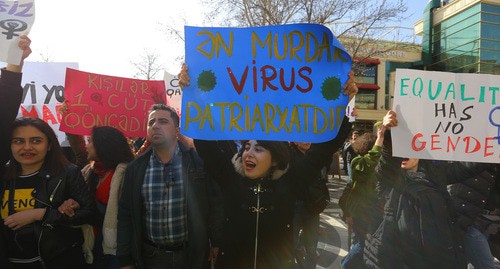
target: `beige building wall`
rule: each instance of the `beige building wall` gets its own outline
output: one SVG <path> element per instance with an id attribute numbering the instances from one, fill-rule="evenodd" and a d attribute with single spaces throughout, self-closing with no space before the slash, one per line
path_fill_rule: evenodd
<path id="1" fill-rule="evenodd" d="M 386 92 L 385 94 L 386 84 L 386 68 L 387 62 L 416 62 L 421 60 L 421 46 L 412 44 L 400 43 L 395 46 L 400 48 L 378 54 L 372 58 L 380 60 L 380 63 L 377 68 L 377 84 L 380 88 L 377 93 L 377 99 L 376 110 L 366 109 L 359 109 L 358 112 L 359 116 L 357 121 L 377 121 L 382 119 L 383 117 L 392 106 L 392 98 L 388 99 L 390 100 L 389 108 L 385 106 Z M 394 74 L 389 74 L 390 78 L 389 83 L 389 93 L 391 97 L 394 96 Z"/>

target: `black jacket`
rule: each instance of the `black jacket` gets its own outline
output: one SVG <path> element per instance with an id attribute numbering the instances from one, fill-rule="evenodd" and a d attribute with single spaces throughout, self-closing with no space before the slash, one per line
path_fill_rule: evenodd
<path id="1" fill-rule="evenodd" d="M 455 210 L 458 214 L 457 223 L 464 230 L 466 230 L 482 212 L 485 206 L 491 191 L 495 183 L 495 179 L 493 173 L 485 169 L 482 173 L 475 177 L 469 178 L 462 182 L 449 186 L 449 191 L 453 201 Z"/>
<path id="2" fill-rule="evenodd" d="M 81 245 L 83 241 L 82 229 L 76 226 L 84 224 L 92 224 L 94 220 L 95 205 L 81 174 L 80 169 L 76 166 L 71 164 L 66 167 L 65 171 L 56 176 L 52 176 L 43 169 L 38 173 L 39 180 L 32 194 L 35 200 L 35 208 L 46 208 L 46 212 L 41 221 L 34 222 L 34 228 L 35 234 L 38 240 L 39 253 L 43 261 L 50 261 L 66 250 L 76 245 Z M 75 211 L 75 216 L 71 217 L 60 213 L 57 209 L 64 201 L 71 198 L 76 201 L 81 207 Z M 0 199 L 4 197 L 5 186 L 1 192 Z"/>
<path id="3" fill-rule="evenodd" d="M 381 159 L 376 169 L 376 175 L 378 180 L 379 202 L 379 211 L 385 217 L 395 217 L 398 210 L 399 202 L 398 204 L 399 195 L 394 195 L 394 189 L 402 189 L 405 183 L 402 171 L 400 167 L 402 158 L 392 156 L 392 149 L 390 132 L 385 132 L 384 146 Z M 450 198 L 446 191 L 446 186 L 449 184 L 460 182 L 469 178 L 475 177 L 486 169 L 491 169 L 493 164 L 472 163 L 437 161 L 420 160 L 419 165 L 427 173 L 426 177 L 436 189 L 441 190 L 442 198 L 448 202 Z M 403 261 L 401 260 L 402 256 L 399 252 L 407 250 L 402 246 L 400 241 L 394 240 L 393 246 L 396 252 L 391 259 L 381 262 L 373 259 L 367 255 L 364 256 L 369 258 L 364 261 L 371 265 L 376 264 L 381 268 L 393 269 L 401 269 Z M 435 253 L 426 258 L 439 262 L 445 261 L 443 255 Z M 450 214 L 453 221 L 453 227 L 459 227 L 456 223 L 456 215 L 454 210 L 450 210 Z M 445 262 L 446 266 L 441 268 L 461 268 L 456 266 L 451 262 Z M 456 256 L 454 262 L 461 265 L 462 260 Z M 365 252 L 370 252 L 369 249 L 365 245 Z M 465 253 L 460 253 L 461 258 L 465 257 Z"/>
<path id="4" fill-rule="evenodd" d="M 217 184 L 208 177 L 204 170 L 202 161 L 194 150 L 185 147 L 179 143 L 182 154 L 182 181 L 188 186 L 186 190 L 188 219 L 188 233 L 189 241 L 187 245 L 188 249 L 188 269 L 208 268 L 208 253 L 210 245 L 219 246 L 224 220 L 222 202 Z M 120 266 L 135 265 L 138 269 L 143 268 L 143 261 L 141 253 L 141 247 L 143 240 L 143 199 L 141 192 L 147 166 L 151 155 L 153 151 L 150 149 L 128 165 L 125 173 L 119 205 L 118 217 L 117 254 Z"/>
<path id="5" fill-rule="evenodd" d="M 10 144 L 9 138 L 12 131 L 10 127 L 17 115 L 21 101 L 23 91 L 21 85 L 22 74 L 8 71 L 4 69 L 1 69 L 0 86 L 0 100 L 2 100 L 2 104 L 0 108 L 0 175 L 4 175 L 4 164 L 7 162 L 11 155 Z M 0 268 L 7 268 L 4 245 L 1 237 L 0 240 Z"/>
<path id="6" fill-rule="evenodd" d="M 11 155 L 10 148 L 10 142 L 8 138 L 11 136 L 11 130 L 10 126 L 16 117 L 20 106 L 23 92 L 21 85 L 22 74 L 8 71 L 4 69 L 1 69 L 0 86 L 0 99 L 2 103 L 0 110 L 0 164 L 3 170 L 3 165 L 7 162 Z"/>
<path id="7" fill-rule="evenodd" d="M 308 185 L 318 179 L 318 173 L 325 165 L 329 164 L 332 154 L 340 148 L 351 129 L 351 124 L 345 119 L 336 138 L 325 143 L 313 144 L 300 161 L 292 161 L 286 170 L 275 170 L 269 177 L 260 179 L 249 179 L 243 176 L 241 159 L 237 154 L 232 158 L 215 141 L 195 140 L 196 149 L 204 161 L 207 171 L 218 181 L 224 195 L 225 202 L 226 220 L 224 239 L 221 248 L 222 252 L 217 262 L 218 268 L 235 268 L 242 269 L 253 268 L 255 258 L 259 269 L 289 268 L 293 257 L 293 243 L 292 222 L 296 200 L 300 191 L 307 189 Z"/>

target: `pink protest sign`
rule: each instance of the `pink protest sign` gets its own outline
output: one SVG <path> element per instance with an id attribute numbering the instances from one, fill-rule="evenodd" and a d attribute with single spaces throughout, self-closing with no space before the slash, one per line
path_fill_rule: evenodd
<path id="1" fill-rule="evenodd" d="M 67 110 L 63 115 L 60 130 L 69 133 L 83 135 L 89 135 L 94 126 L 111 126 L 116 128 L 123 132 L 125 136 L 136 137 L 144 137 L 146 134 L 148 111 L 151 106 L 156 103 L 166 103 L 165 86 L 163 81 L 153 81 L 116 77 L 84 72 L 68 68 L 66 71 L 65 88 L 64 96 L 67 104 Z"/>

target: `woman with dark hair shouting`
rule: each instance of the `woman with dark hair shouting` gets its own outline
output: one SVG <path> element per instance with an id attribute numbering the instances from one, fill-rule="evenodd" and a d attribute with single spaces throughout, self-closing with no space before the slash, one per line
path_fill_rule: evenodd
<path id="1" fill-rule="evenodd" d="M 290 149 L 287 142 L 256 140 L 250 140 L 242 141 L 240 150 L 231 158 L 226 147 L 216 141 L 195 140 L 195 146 L 205 165 L 207 172 L 218 181 L 224 195 L 226 219 L 225 234 L 217 263 L 218 268 L 234 268 L 247 269 L 251 268 L 268 269 L 278 268 L 282 269 L 291 268 L 293 264 L 294 254 L 292 223 L 296 199 L 306 191 L 319 177 L 322 168 L 328 164 L 334 152 L 338 150 L 351 130 L 351 125 L 345 116 L 336 139 L 323 143 L 313 144 L 310 149 L 299 160 L 292 160 L 290 156 Z M 348 86 L 345 94 L 354 94 L 358 91 L 351 78 L 346 84 Z"/>

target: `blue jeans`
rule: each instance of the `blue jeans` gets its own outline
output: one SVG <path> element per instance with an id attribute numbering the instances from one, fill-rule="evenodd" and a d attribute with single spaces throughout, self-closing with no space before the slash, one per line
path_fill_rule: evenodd
<path id="1" fill-rule="evenodd" d="M 363 257 L 364 241 L 358 241 L 354 243 L 349 251 L 349 252 L 341 261 L 341 268 L 344 269 L 362 269 L 366 268 L 363 259 Z"/>
<path id="2" fill-rule="evenodd" d="M 379 223 L 378 220 L 380 217 L 380 212 L 374 207 L 366 208 L 364 215 L 360 217 L 353 216 L 352 219 L 353 223 L 352 227 L 353 235 L 353 243 L 349 252 L 341 261 L 341 269 L 362 269 L 366 268 L 363 258 L 363 254 L 364 250 L 366 235 L 374 233 L 374 227 L 379 227 L 373 224 L 375 223 Z"/>
<path id="3" fill-rule="evenodd" d="M 120 267 L 119 265 L 117 256 L 113 255 L 105 255 L 103 252 L 102 241 L 103 243 L 103 236 L 102 231 L 99 231 L 96 236 L 95 239 L 93 251 L 94 259 L 93 264 L 89 265 L 88 268 L 91 269 L 119 269 Z"/>
<path id="4" fill-rule="evenodd" d="M 468 226 L 468 228 L 464 236 L 464 245 L 466 254 L 469 262 L 476 268 L 487 269 L 491 269 L 495 268 L 493 255 L 492 256 L 488 242 L 489 235 L 483 233 L 474 225 Z"/>
<path id="5" fill-rule="evenodd" d="M 348 163 L 347 168 L 347 172 L 349 181 L 352 181 L 352 176 L 351 178 L 352 172 L 352 168 L 350 163 Z"/>
<path id="6" fill-rule="evenodd" d="M 353 217 L 353 228 L 352 226 L 354 236 L 353 237 L 353 243 L 349 251 L 348 255 L 343 258 L 341 262 L 341 269 L 361 269 L 366 268 L 363 259 L 363 252 L 365 244 L 366 235 L 370 228 L 370 223 L 367 219 L 361 218 L 357 218 Z"/>

